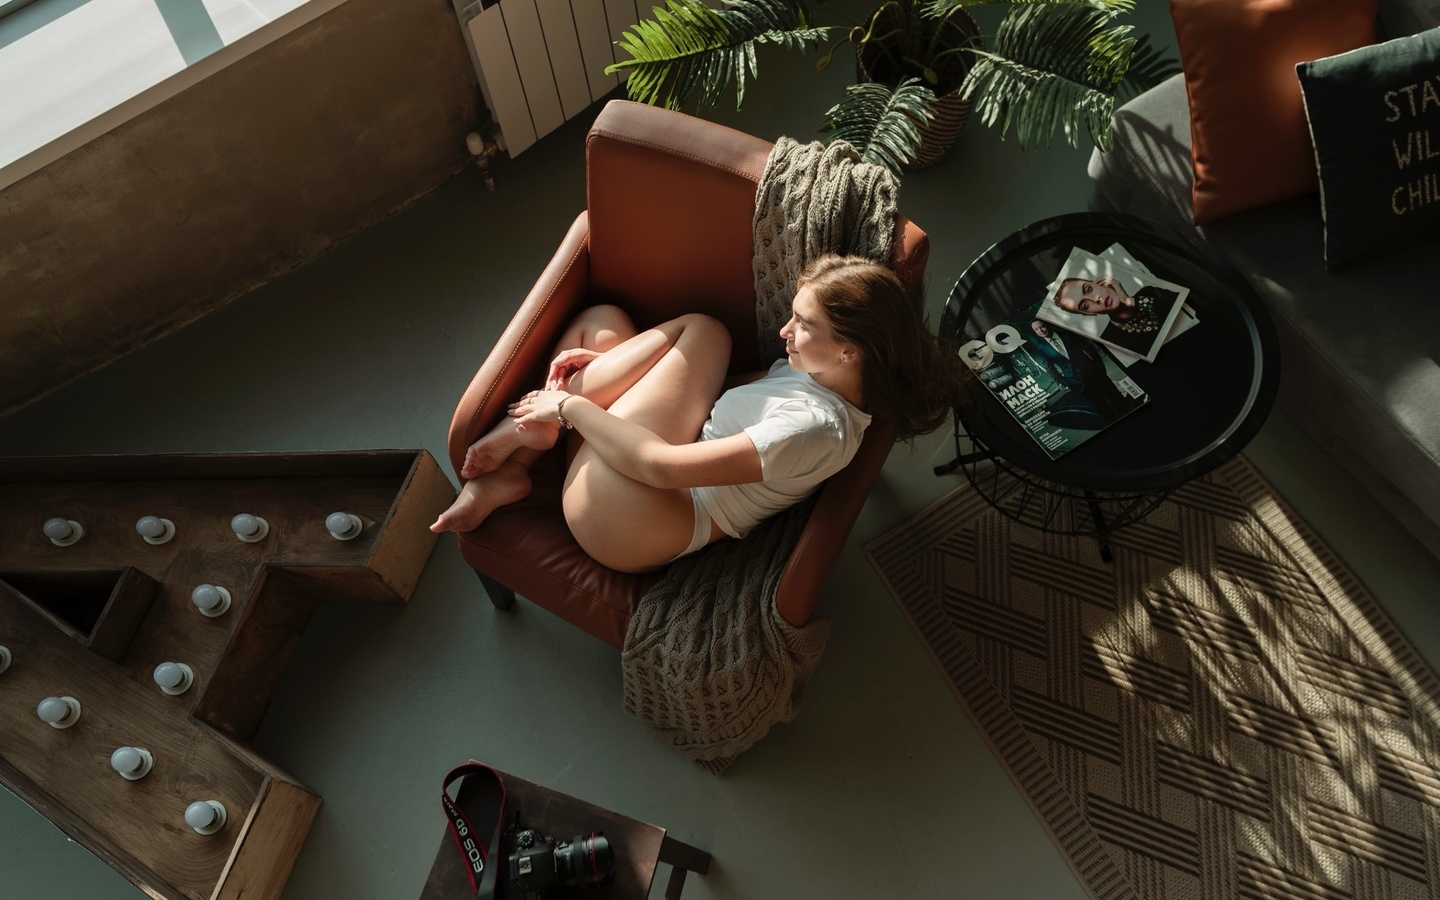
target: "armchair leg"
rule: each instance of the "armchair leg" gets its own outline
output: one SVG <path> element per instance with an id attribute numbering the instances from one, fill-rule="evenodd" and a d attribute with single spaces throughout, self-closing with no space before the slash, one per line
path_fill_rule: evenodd
<path id="1" fill-rule="evenodd" d="M 513 608 L 515 601 L 515 593 L 497 581 L 482 573 L 476 572 L 487 595 L 496 608 L 503 611 L 507 611 Z"/>

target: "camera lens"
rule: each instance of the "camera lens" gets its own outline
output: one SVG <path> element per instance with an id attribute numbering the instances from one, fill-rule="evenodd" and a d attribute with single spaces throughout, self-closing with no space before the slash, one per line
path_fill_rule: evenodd
<path id="1" fill-rule="evenodd" d="M 608 840 L 599 832 L 586 835 L 577 835 L 569 841 L 558 845 L 555 850 L 555 868 L 558 884 L 574 887 L 600 883 L 614 872 L 614 855 Z"/>

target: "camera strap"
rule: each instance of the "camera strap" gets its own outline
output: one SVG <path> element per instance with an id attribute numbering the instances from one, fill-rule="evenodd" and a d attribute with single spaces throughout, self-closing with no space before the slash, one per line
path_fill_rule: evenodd
<path id="1" fill-rule="evenodd" d="M 506 791 L 499 773 L 490 767 L 472 760 L 451 770 L 445 777 L 442 787 L 441 798 L 451 834 L 462 857 L 472 887 L 482 900 L 493 900 L 500 861 L 493 858 L 498 852 L 505 813 Z M 480 821 L 494 824 L 489 840 L 485 841 L 457 801 L 464 788 L 464 779 L 474 776 L 484 785 L 470 805 L 480 816 Z M 449 786 L 459 779 L 462 783 L 455 800 L 450 797 Z"/>

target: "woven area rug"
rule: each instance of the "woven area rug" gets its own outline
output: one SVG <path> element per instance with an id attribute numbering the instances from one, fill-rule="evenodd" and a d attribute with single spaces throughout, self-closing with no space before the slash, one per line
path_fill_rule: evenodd
<path id="1" fill-rule="evenodd" d="M 1114 566 L 1101 562 L 1093 539 L 1048 535 L 1009 521 L 966 486 L 868 546 L 867 552 L 956 693 L 1093 898 L 1440 900 L 1440 683 L 1355 578 L 1243 461 L 1238 459 L 1174 494 L 1142 522 L 1113 536 Z"/>

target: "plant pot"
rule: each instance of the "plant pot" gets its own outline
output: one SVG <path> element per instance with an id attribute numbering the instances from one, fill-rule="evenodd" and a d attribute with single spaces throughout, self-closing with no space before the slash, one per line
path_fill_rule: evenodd
<path id="1" fill-rule="evenodd" d="M 920 126 L 920 143 L 916 159 L 903 167 L 910 172 L 934 165 L 947 154 L 964 126 L 973 103 L 969 100 L 962 100 L 959 87 L 973 63 L 973 57 L 958 53 L 954 58 L 956 64 L 940 74 L 943 82 L 956 84 L 953 89 L 937 97 L 933 120 Z M 984 48 L 980 27 L 968 11 L 962 11 L 946 23 L 944 41 L 947 47 L 968 46 Z M 904 77 L 903 73 L 878 72 L 878 77 L 872 77 L 871 73 L 882 68 L 883 49 L 871 42 L 862 46 L 857 54 L 857 80 L 862 82 L 879 81 L 895 86 Z"/>

